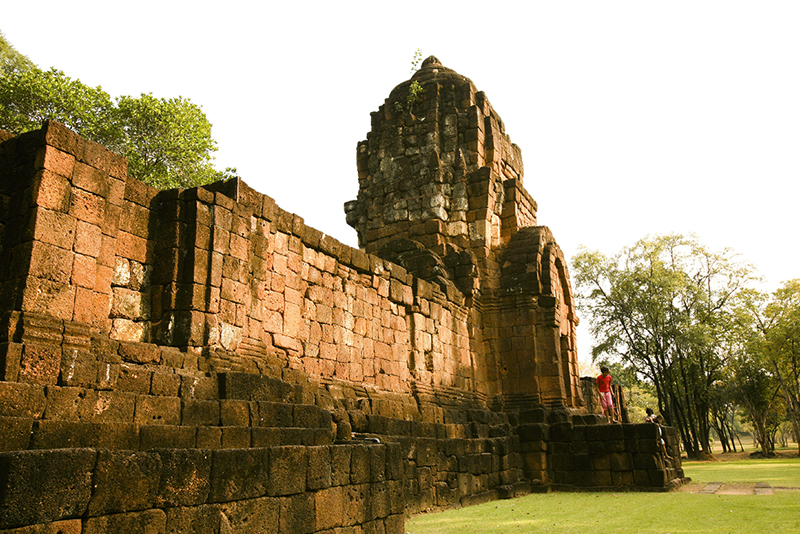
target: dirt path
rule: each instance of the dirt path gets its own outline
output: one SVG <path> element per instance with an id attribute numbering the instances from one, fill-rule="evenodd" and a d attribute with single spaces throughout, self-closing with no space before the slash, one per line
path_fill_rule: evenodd
<path id="1" fill-rule="evenodd" d="M 691 483 L 680 488 L 678 491 L 696 494 L 709 495 L 762 495 L 760 496 L 774 495 L 776 491 L 789 491 L 800 492 L 800 488 L 794 487 L 774 487 L 767 483 L 762 482 L 756 483 L 729 483 L 713 482 L 705 484 Z"/>

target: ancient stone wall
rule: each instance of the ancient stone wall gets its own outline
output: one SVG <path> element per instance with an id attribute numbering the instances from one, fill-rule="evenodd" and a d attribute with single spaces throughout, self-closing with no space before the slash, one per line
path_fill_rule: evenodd
<path id="1" fill-rule="evenodd" d="M 372 130 L 358 146 L 359 198 L 344 205 L 348 223 L 357 230 L 361 248 L 402 265 L 420 278 L 431 281 L 450 293 L 462 293 L 467 306 L 477 390 L 510 410 L 544 405 L 569 410 L 583 407 L 578 374 L 575 329 L 577 325 L 566 262 L 549 229 L 536 225 L 536 203 L 523 187 L 522 151 L 510 141 L 502 121 L 482 91 L 478 91 L 471 80 L 447 68 L 431 55 L 411 79 L 397 86 L 381 108 L 372 115 Z"/>
<path id="2" fill-rule="evenodd" d="M 373 131 L 359 147 L 359 199 L 345 208 L 364 249 L 353 249 L 320 232 L 237 179 L 185 190 L 156 191 L 127 174 L 126 161 L 54 122 L 21 136 L 0 135 L 0 529 L 21 534 L 27 528 L 73 532 L 308 532 L 331 534 L 402 533 L 405 515 L 440 506 L 463 505 L 554 488 L 667 488 L 683 479 L 679 460 L 666 464 L 651 430 L 636 425 L 608 426 L 582 391 L 577 372 L 574 308 L 565 259 L 548 228 L 535 225 L 536 204 L 522 186 L 522 159 L 482 92 L 432 58 L 415 77 L 425 89 L 422 99 L 398 108 L 410 81 L 400 85 L 373 119 Z"/>

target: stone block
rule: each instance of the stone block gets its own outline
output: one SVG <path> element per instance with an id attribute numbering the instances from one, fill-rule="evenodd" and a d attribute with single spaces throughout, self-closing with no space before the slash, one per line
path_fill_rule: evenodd
<path id="1" fill-rule="evenodd" d="M 147 327 L 146 323 L 132 320 L 132 319 L 117 318 L 112 320 L 112 326 L 110 334 L 111 338 L 122 341 L 139 342 L 146 339 L 147 331 Z"/>
<path id="2" fill-rule="evenodd" d="M 389 482 L 380 482 L 378 483 L 374 483 L 370 486 L 369 499 L 369 515 L 372 520 L 382 519 L 390 515 L 391 506 L 390 499 Z"/>
<path id="3" fill-rule="evenodd" d="M 4 452 L 0 454 L 0 510 L 4 510 L 0 517 L 0 528 L 12 528 L 27 525 L 52 522 L 71 517 L 79 517 L 85 512 L 92 493 L 92 475 L 97 455 L 94 451 L 83 449 L 68 450 Z"/>
<path id="4" fill-rule="evenodd" d="M 282 444 L 282 436 L 280 428 L 267 428 L 253 427 L 251 430 L 251 447 L 275 447 Z"/>
<path id="5" fill-rule="evenodd" d="M 615 471 L 634 471 L 634 464 L 633 455 L 629 453 L 610 453 L 611 469 Z"/>
<path id="6" fill-rule="evenodd" d="M 139 343 L 121 342 L 118 349 L 119 354 L 123 361 L 138 364 L 158 364 L 161 360 L 161 352 L 156 345 L 148 343 Z M 135 299 L 141 300 L 142 294 L 118 288 L 114 288 L 116 301 L 118 295 L 117 291 L 126 291 L 125 295 L 136 295 Z M 138 305 L 134 306 L 123 305 L 126 311 L 134 314 L 134 308 L 141 310 Z M 112 306 L 112 315 L 114 312 L 114 307 L 117 303 Z"/>
<path id="7" fill-rule="evenodd" d="M 194 427 L 151 424 L 139 426 L 139 446 L 140 450 L 147 451 L 174 447 L 175 448 L 192 448 L 196 446 L 196 431 Z"/>
<path id="8" fill-rule="evenodd" d="M 161 476 L 156 497 L 156 507 L 196 506 L 205 503 L 210 489 L 210 479 L 212 460 L 210 451 L 206 450 L 176 449 L 167 449 L 157 451 L 162 463 Z"/>
<path id="9" fill-rule="evenodd" d="M 385 528 L 385 534 L 403 534 L 406 532 L 405 525 L 405 515 L 400 513 L 396 513 L 388 517 L 384 520 Z"/>
<path id="10" fill-rule="evenodd" d="M 668 482 L 667 472 L 663 469 L 653 469 L 648 471 L 648 473 L 651 486 L 656 487 L 665 487 Z"/>
<path id="11" fill-rule="evenodd" d="M 0 416 L 17 417 L 21 417 L 33 419 L 37 419 L 41 418 L 47 405 L 44 386 L 33 384 L 27 384 L 12 382 L 0 382 Z"/>
<path id="12" fill-rule="evenodd" d="M 23 382 L 41 384 L 56 384 L 60 373 L 62 352 L 60 347 L 27 343 L 24 345 L 21 356 L 18 377 L 19 382 Z"/>
<path id="13" fill-rule="evenodd" d="M 84 289 L 93 289 L 95 285 L 97 267 L 95 258 L 79 254 L 74 254 L 70 280 L 72 284 Z M 91 305 L 86 301 L 89 309 L 79 311 L 83 312 L 89 312 Z M 84 292 L 84 299 L 88 299 Z M 76 299 L 79 297 L 76 291 Z"/>
<path id="14" fill-rule="evenodd" d="M 150 209 L 134 203 L 123 203 L 119 229 L 142 238 L 147 238 L 149 234 L 149 229 Z"/>
<path id="15" fill-rule="evenodd" d="M 96 168 L 81 162 L 76 162 L 72 176 L 72 185 L 88 192 L 93 193 L 104 198 L 108 198 L 110 191 L 110 184 L 111 180 L 107 174 Z"/>
<path id="16" fill-rule="evenodd" d="M 155 509 L 138 512 L 117 514 L 100 517 L 91 517 L 86 520 L 82 534 L 105 534 L 113 532 L 118 533 L 128 532 L 132 533 L 165 534 L 166 530 L 166 515 L 164 511 L 159 509 Z"/>
<path id="17" fill-rule="evenodd" d="M 30 445 L 30 449 L 57 449 L 66 448 L 97 447 L 97 429 L 90 424 L 73 421 L 64 421 L 42 420 L 33 423 Z"/>
<path id="18" fill-rule="evenodd" d="M 18 378 L 20 361 L 22 356 L 23 344 L 19 343 L 13 343 L 5 342 L 0 344 L 0 380 L 8 382 L 16 382 Z"/>
<path id="19" fill-rule="evenodd" d="M 293 427 L 293 407 L 289 404 L 270 402 L 258 402 L 258 418 L 253 422 L 253 426 L 288 427 Z"/>
<path id="20" fill-rule="evenodd" d="M 269 482 L 269 495 L 276 496 L 289 495 L 306 491 L 308 460 L 308 455 L 305 447 L 299 446 L 284 446 L 270 449 Z"/>
<path id="21" fill-rule="evenodd" d="M 42 169 L 35 174 L 34 181 L 34 188 L 33 195 L 35 204 L 40 207 L 65 213 L 68 211 L 70 203 L 70 185 L 68 179 L 48 169 Z"/>
<path id="22" fill-rule="evenodd" d="M 185 375 L 181 377 L 181 383 L 180 396 L 185 399 L 193 399 L 214 400 L 219 399 L 219 394 L 218 383 L 216 379 L 211 377 L 197 376 L 191 376 Z"/>
<path id="23" fill-rule="evenodd" d="M 264 448 L 252 448 L 250 449 L 222 449 L 212 451 L 212 466 L 210 482 L 210 489 L 207 502 L 226 502 L 266 496 L 270 483 L 270 449 Z"/>
<path id="24" fill-rule="evenodd" d="M 56 245 L 40 241 L 35 241 L 30 244 L 31 250 L 31 262 L 29 275 L 35 276 L 42 279 L 64 284 L 68 284 L 72 279 L 72 265 L 74 260 L 72 250 L 61 248 Z M 68 246 L 72 249 L 72 237 L 70 234 L 70 242 Z"/>
<path id="25" fill-rule="evenodd" d="M 33 231 L 34 246 L 37 242 L 40 246 L 40 250 L 44 250 L 45 245 L 61 249 L 63 251 L 71 251 L 75 237 L 75 233 L 77 226 L 77 222 L 74 216 L 58 211 L 41 208 L 36 210 L 36 221 Z M 33 258 L 42 259 L 46 259 L 46 257 L 34 248 Z M 32 267 L 36 267 L 32 262 Z"/>
<path id="26" fill-rule="evenodd" d="M 82 530 L 82 524 L 80 519 L 58 521 L 50 523 L 34 525 L 8 530 L 2 530 L 3 534 L 81 534 Z"/>
<path id="27" fill-rule="evenodd" d="M 345 507 L 344 498 L 344 492 L 342 487 L 337 486 L 318 491 L 314 494 L 315 504 L 316 522 L 315 527 L 317 531 L 342 526 L 344 523 L 344 511 Z"/>
<path id="28" fill-rule="evenodd" d="M 266 376 L 244 373 L 226 372 L 219 374 L 220 382 L 220 397 L 227 399 L 249 400 L 279 402 L 288 402 L 292 400 L 293 390 L 292 386 L 281 381 Z"/>
<path id="29" fill-rule="evenodd" d="M 222 448 L 246 448 L 251 446 L 251 429 L 247 427 L 222 427 Z"/>
<path id="30" fill-rule="evenodd" d="M 343 488 L 344 498 L 344 526 L 359 525 L 368 521 L 369 513 L 368 501 L 369 495 L 369 484 L 348 485 Z"/>
<path id="31" fill-rule="evenodd" d="M 150 394 L 157 396 L 162 396 L 175 397 L 179 396 L 181 381 L 181 377 L 173 373 L 155 372 L 152 374 Z"/>
<path id="32" fill-rule="evenodd" d="M 85 255 L 90 257 L 95 258 L 99 255 L 102 242 L 102 232 L 100 227 L 81 221 L 77 221 L 75 232 L 75 237 L 73 249 L 76 253 Z"/>
<path id="33" fill-rule="evenodd" d="M 81 420 L 99 423 L 132 423 L 134 419 L 136 396 L 130 393 L 115 391 L 96 391 L 86 390 L 86 394 L 79 406 L 79 415 Z M 48 389 L 48 396 L 51 390 Z"/>
<path id="34" fill-rule="evenodd" d="M 594 470 L 600 471 L 611 470 L 611 459 L 609 454 L 596 454 L 592 456 L 593 466 Z"/>
<path id="35" fill-rule="evenodd" d="M 353 445 L 351 449 L 350 482 L 355 485 L 368 483 L 371 481 L 370 474 L 370 452 L 368 446 L 364 445 Z"/>
<path id="36" fill-rule="evenodd" d="M 308 462 L 307 479 L 307 487 L 309 491 L 313 491 L 330 487 L 332 483 L 331 448 L 327 446 L 312 446 L 307 449 Z"/>
<path id="37" fill-rule="evenodd" d="M 120 391 L 141 394 L 149 394 L 151 386 L 152 372 L 145 369 L 142 369 L 137 366 L 122 365 L 119 369 L 116 381 L 116 388 Z"/>
<path id="38" fill-rule="evenodd" d="M 634 473 L 631 469 L 631 471 L 612 471 L 612 484 L 617 487 L 626 487 L 633 486 L 635 482 L 634 479 Z"/>
<path id="39" fill-rule="evenodd" d="M 142 206 L 147 206 L 149 205 L 157 190 L 140 181 L 129 176 L 125 183 L 124 199 Z"/>
<path id="40" fill-rule="evenodd" d="M 636 470 L 655 470 L 661 467 L 657 454 L 638 453 L 633 455 L 634 466 Z"/>
<path id="41" fill-rule="evenodd" d="M 115 245 L 116 255 L 145 264 L 152 263 L 152 248 L 148 246 L 148 241 L 145 239 L 121 230 L 118 233 Z"/>
<path id="42" fill-rule="evenodd" d="M 319 428 L 321 420 L 320 409 L 314 405 L 296 404 L 293 408 L 293 414 L 294 426 L 304 428 Z"/>
<path id="43" fill-rule="evenodd" d="M 135 410 L 134 421 L 136 424 L 143 425 L 155 424 L 156 425 L 179 425 L 181 418 L 181 399 L 174 397 L 154 397 L 141 395 L 137 397 Z"/>
<path id="44" fill-rule="evenodd" d="M 239 534 L 279 534 L 280 504 L 277 498 L 265 497 L 222 504 L 222 524 L 230 528 L 229 532 Z"/>
<path id="45" fill-rule="evenodd" d="M 219 400 L 220 410 L 221 424 L 225 426 L 248 426 L 250 423 L 250 408 L 247 401 L 239 400 Z"/>
<path id="46" fill-rule="evenodd" d="M 105 200 L 101 196 L 78 189 L 73 188 L 70 201 L 69 215 L 79 220 L 99 226 L 103 223 L 105 212 Z"/>
<path id="47" fill-rule="evenodd" d="M 220 424 L 220 407 L 218 402 L 189 399 L 182 399 L 182 411 L 181 424 L 187 426 L 216 426 Z"/>
<path id="48" fill-rule="evenodd" d="M 350 445 L 334 445 L 331 449 L 331 482 L 333 486 L 338 486 L 349 485 L 351 477 L 350 474 L 351 470 L 352 454 L 353 447 Z"/>
<path id="49" fill-rule="evenodd" d="M 219 533 L 221 528 L 225 528 L 228 525 L 223 526 L 225 520 L 223 514 L 221 505 L 217 504 L 209 505 L 167 508 L 165 511 L 166 517 L 166 533 L 172 534 L 185 533 L 197 534 L 208 533 Z M 222 530 L 222 532 L 231 532 L 231 530 Z"/>
<path id="50" fill-rule="evenodd" d="M 387 462 L 386 447 L 382 445 L 375 445 L 368 448 L 370 455 L 370 476 L 371 482 L 376 483 L 384 482 L 386 479 L 386 464 Z"/>
<path id="51" fill-rule="evenodd" d="M 222 448 L 222 428 L 218 427 L 198 427 L 196 431 L 196 447 L 200 449 L 209 449 L 209 450 Z"/>
<path id="52" fill-rule="evenodd" d="M 89 517 L 148 509 L 154 507 L 158 490 L 162 467 L 162 462 L 158 453 L 122 451 L 100 451 L 94 472 L 92 496 L 86 513 Z"/>
<path id="53" fill-rule="evenodd" d="M 300 493 L 298 494 L 280 498 L 280 519 L 279 532 L 290 532 L 294 534 L 310 534 L 316 531 L 315 504 L 314 494 L 309 493 Z"/>
<path id="54" fill-rule="evenodd" d="M 16 451 L 28 449 L 31 438 L 33 421 L 27 418 L 0 416 L 0 451 Z"/>

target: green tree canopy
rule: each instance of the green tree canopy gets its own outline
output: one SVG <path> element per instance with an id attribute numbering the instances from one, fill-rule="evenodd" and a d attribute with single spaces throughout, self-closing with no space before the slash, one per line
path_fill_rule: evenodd
<path id="1" fill-rule="evenodd" d="M 0 30 L 0 72 L 5 73 L 11 72 L 17 70 L 26 70 L 34 66 L 28 57 L 20 53 L 9 43 L 2 32 Z"/>
<path id="2" fill-rule="evenodd" d="M 756 308 L 755 312 L 763 338 L 763 351 L 779 384 L 785 403 L 786 411 L 794 429 L 796 439 L 800 439 L 800 279 L 786 281 L 773 295 L 769 302 L 761 309 Z"/>
<path id="3" fill-rule="evenodd" d="M 726 355 L 720 348 L 720 341 L 731 328 L 731 311 L 735 297 L 752 279 L 752 267 L 737 261 L 731 251 L 711 252 L 691 237 L 669 235 L 643 239 L 610 259 L 601 253 L 582 250 L 573 260 L 573 273 L 580 307 L 589 316 L 592 333 L 597 343 L 592 352 L 594 360 L 605 355 L 615 357 L 632 366 L 655 386 L 660 409 L 668 422 L 680 430 L 687 454 L 695 458 L 701 451 L 710 452 L 709 416 L 711 386 L 722 377 Z"/>
<path id="4" fill-rule="evenodd" d="M 212 153 L 217 150 L 216 142 L 211 136 L 211 125 L 201 108 L 185 98 L 157 98 L 148 93 L 138 97 L 124 96 L 113 99 L 100 87 L 89 87 L 56 69 L 42 71 L 19 53 L 0 34 L 0 128 L 16 134 L 40 128 L 43 120 L 54 120 L 64 124 L 81 135 L 127 157 L 129 161 L 129 174 L 158 188 L 191 187 L 227 178 L 232 169 L 221 172 L 214 169 Z"/>

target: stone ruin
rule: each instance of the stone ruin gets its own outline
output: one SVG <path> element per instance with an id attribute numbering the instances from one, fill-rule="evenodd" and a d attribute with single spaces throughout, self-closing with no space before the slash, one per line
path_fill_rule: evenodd
<path id="1" fill-rule="evenodd" d="M 677 432 L 665 429 L 670 460 L 662 454 L 655 424 L 608 425 L 597 407 L 592 380 L 579 378 L 575 342 L 576 317 L 565 258 L 547 227 L 536 225 L 536 203 L 523 187 L 522 155 L 506 134 L 500 117 L 471 81 L 429 57 L 412 79 L 397 86 L 372 118 L 372 130 L 358 146 L 359 197 L 345 206 L 347 222 L 357 230 L 360 249 L 351 248 L 315 229 L 237 179 L 190 189 L 158 191 L 128 175 L 126 160 L 54 122 L 21 136 L 0 136 L 0 430 L 0 532 L 86 534 L 128 532 L 402 534 L 408 514 L 551 490 L 668 490 L 683 481 Z M 423 89 L 417 97 L 409 91 L 413 81 Z"/>

